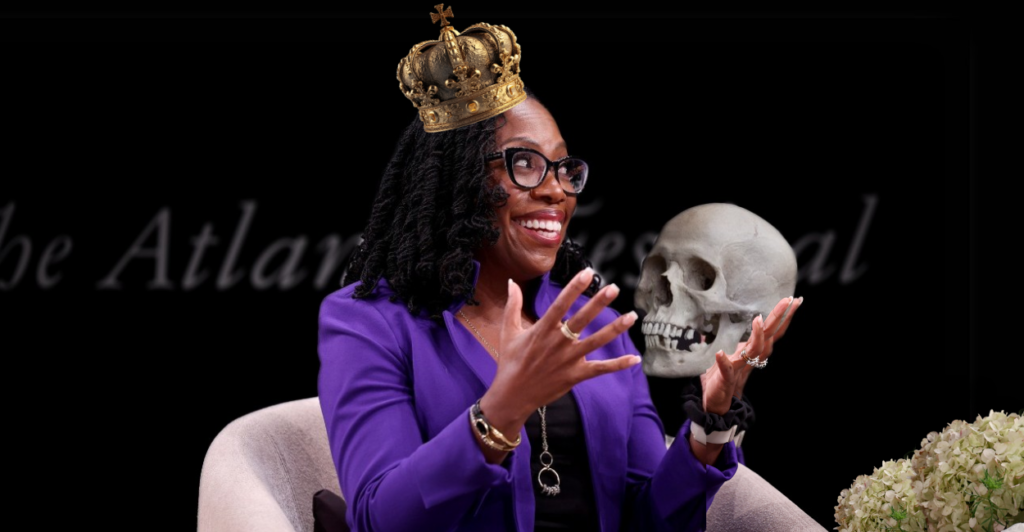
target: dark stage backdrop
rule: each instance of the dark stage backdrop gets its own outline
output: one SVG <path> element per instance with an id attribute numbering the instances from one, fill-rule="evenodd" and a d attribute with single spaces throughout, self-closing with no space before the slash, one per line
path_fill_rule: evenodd
<path id="1" fill-rule="evenodd" d="M 33 21 L 27 38 L 110 42 L 10 45 L 5 55 L 5 141 L 0 179 L 0 343 L 8 385 L 8 427 L 18 427 L 9 457 L 47 464 L 23 482 L 26 502 L 68 486 L 73 522 L 134 511 L 175 530 L 194 527 L 202 458 L 215 435 L 230 421 L 262 407 L 317 395 L 317 319 L 320 301 L 339 286 L 342 268 L 367 219 L 376 184 L 401 131 L 416 114 L 398 90 L 394 67 L 415 42 L 437 38 L 424 6 L 398 12 L 337 12 L 328 17 Z M 664 222 L 691 205 L 731 201 L 773 223 L 796 249 L 801 273 L 796 293 L 807 300 L 766 370 L 755 373 L 748 387 L 759 419 L 744 443 L 750 466 L 830 530 L 838 492 L 885 460 L 899 458 L 952 420 L 1022 407 L 1020 396 L 985 380 L 1004 376 L 979 353 L 970 313 L 972 261 L 968 44 L 961 21 L 949 19 L 756 18 L 591 15 L 531 10 L 513 13 L 456 5 L 456 29 L 480 21 L 510 25 L 523 48 L 522 76 L 557 119 L 571 152 L 590 160 L 593 174 L 569 233 L 585 245 L 598 272 L 624 289 L 614 308 L 630 311 L 641 260 Z M 680 422 L 674 382 L 654 382 L 659 407 L 669 425 Z M 101 480 L 117 486 L 111 493 L 92 487 Z"/>

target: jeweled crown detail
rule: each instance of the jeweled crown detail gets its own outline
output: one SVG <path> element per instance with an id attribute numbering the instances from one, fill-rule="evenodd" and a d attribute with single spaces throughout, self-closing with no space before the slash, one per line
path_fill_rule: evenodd
<path id="1" fill-rule="evenodd" d="M 458 33 L 447 19 L 454 18 L 451 8 L 439 3 L 431 15 L 432 22 L 442 24 L 439 40 L 422 42 L 412 47 L 408 55 L 398 63 L 397 75 L 402 93 L 414 104 L 427 132 L 437 132 L 456 128 L 500 114 L 526 99 L 523 83 L 519 75 L 521 51 L 514 33 L 506 26 L 477 23 Z"/>

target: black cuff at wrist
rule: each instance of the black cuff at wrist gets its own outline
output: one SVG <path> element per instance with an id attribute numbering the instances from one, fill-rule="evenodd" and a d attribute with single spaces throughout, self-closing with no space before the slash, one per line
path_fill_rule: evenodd
<path id="1" fill-rule="evenodd" d="M 737 426 L 739 430 L 746 430 L 753 420 L 753 410 L 749 403 L 742 399 L 731 398 L 730 409 L 722 415 L 706 412 L 702 408 L 703 402 L 699 386 L 691 384 L 684 393 L 684 411 L 691 422 L 701 425 L 707 433 L 722 431 L 727 431 L 733 426 Z"/>

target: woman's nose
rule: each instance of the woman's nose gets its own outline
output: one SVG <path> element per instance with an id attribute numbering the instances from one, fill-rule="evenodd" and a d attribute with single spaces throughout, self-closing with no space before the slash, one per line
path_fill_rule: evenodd
<path id="1" fill-rule="evenodd" d="M 557 177 L 556 168 L 549 168 L 547 173 L 543 176 L 541 184 L 531 190 L 531 194 L 536 198 L 550 202 L 557 203 L 565 200 L 567 195 Z"/>

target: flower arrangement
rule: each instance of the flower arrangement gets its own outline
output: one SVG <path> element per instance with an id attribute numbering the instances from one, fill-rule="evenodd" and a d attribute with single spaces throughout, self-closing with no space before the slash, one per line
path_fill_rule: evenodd
<path id="1" fill-rule="evenodd" d="M 1021 415 L 990 411 L 987 417 L 979 416 L 972 424 L 956 419 L 941 432 L 929 432 L 911 458 L 885 462 L 870 475 L 859 475 L 849 489 L 842 490 L 835 508 L 836 530 L 843 532 L 877 531 L 932 532 L 976 531 L 999 532 L 1016 523 L 1024 523 L 1024 419 Z"/>

